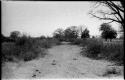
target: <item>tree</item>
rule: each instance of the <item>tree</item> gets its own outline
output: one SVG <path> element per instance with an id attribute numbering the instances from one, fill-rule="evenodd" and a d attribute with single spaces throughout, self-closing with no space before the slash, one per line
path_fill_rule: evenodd
<path id="1" fill-rule="evenodd" d="M 76 39 L 77 38 L 79 33 L 78 34 L 78 30 L 76 26 L 70 26 L 72 27 L 67 27 L 69 28 L 65 29 L 64 33 L 65 37 L 67 40 Z"/>
<path id="2" fill-rule="evenodd" d="M 107 31 L 111 29 L 111 25 L 110 25 L 107 23 L 102 23 L 100 29 L 100 31 Z"/>
<path id="3" fill-rule="evenodd" d="M 38 38 L 43 39 L 47 38 L 43 35 Z"/>
<path id="4" fill-rule="evenodd" d="M 117 31 L 112 28 L 111 25 L 110 25 L 107 23 L 103 23 L 102 25 L 101 23 L 100 31 L 102 31 L 101 35 L 102 37 L 102 38 L 106 39 L 107 42 L 107 39 L 113 40 L 112 39 L 117 37 Z"/>
<path id="5" fill-rule="evenodd" d="M 89 30 L 87 28 L 82 32 L 81 37 L 82 38 L 89 38 L 90 37 L 89 32 Z"/>
<path id="6" fill-rule="evenodd" d="M 53 34 L 53 37 L 58 39 L 62 41 L 64 37 L 64 32 L 62 28 L 59 28 L 55 30 Z"/>
<path id="7" fill-rule="evenodd" d="M 14 40 L 15 40 L 19 37 L 21 33 L 18 31 L 14 31 L 10 33 L 10 37 Z"/>
<path id="8" fill-rule="evenodd" d="M 86 27 L 85 25 L 79 25 L 78 28 L 79 37 L 81 37 L 82 34 Z"/>
<path id="9" fill-rule="evenodd" d="M 95 5 L 99 5 L 96 7 L 99 7 L 101 5 L 107 7 L 105 8 L 109 8 L 106 10 L 102 10 L 102 7 L 101 10 L 99 10 L 95 11 L 95 9 L 91 10 L 89 14 L 93 15 L 92 16 L 97 18 L 101 20 L 106 20 L 111 21 L 108 23 L 114 22 L 116 22 L 122 25 L 121 26 L 122 30 L 124 27 L 124 1 L 100 1 L 95 3 L 97 4 Z M 97 16 L 98 13 L 102 15 L 103 16 Z"/>

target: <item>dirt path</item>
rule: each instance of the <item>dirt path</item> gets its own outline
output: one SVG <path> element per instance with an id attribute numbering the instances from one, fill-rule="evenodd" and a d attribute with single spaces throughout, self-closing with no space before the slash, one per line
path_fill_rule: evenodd
<path id="1" fill-rule="evenodd" d="M 64 45 L 55 46 L 49 49 L 48 52 L 48 56 L 47 54 L 44 58 L 36 59 L 38 60 L 34 60 L 27 62 L 21 62 L 20 64 L 12 63 L 7 63 L 8 66 L 3 68 L 3 78 L 7 78 L 22 79 L 22 78 L 25 79 L 48 78 L 107 78 L 102 76 L 105 72 L 109 64 L 110 66 L 112 63 L 106 61 L 98 60 L 92 60 L 86 57 L 81 57 L 79 53 L 80 53 L 81 49 L 80 47 L 74 45 L 70 45 L 66 43 L 62 44 Z M 114 78 L 121 78 L 124 76 L 118 76 Z"/>

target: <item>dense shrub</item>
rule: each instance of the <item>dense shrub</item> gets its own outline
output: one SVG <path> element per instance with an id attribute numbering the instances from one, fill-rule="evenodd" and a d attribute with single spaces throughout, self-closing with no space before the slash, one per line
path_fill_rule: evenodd
<path id="1" fill-rule="evenodd" d="M 87 48 L 86 52 L 88 55 L 86 56 L 92 57 L 96 57 L 94 58 L 98 57 L 98 54 L 100 54 L 103 47 L 103 42 L 101 41 L 97 41 L 99 40 L 91 39 L 93 40 L 88 40 L 87 45 L 86 43 L 87 46 Z"/>
<path id="2" fill-rule="evenodd" d="M 50 42 L 49 43 L 52 45 L 60 45 L 62 43 L 57 39 L 52 39 L 48 41 Z"/>
<path id="3" fill-rule="evenodd" d="M 37 57 L 46 55 L 45 50 L 47 48 L 49 48 L 54 45 L 59 45 L 60 43 L 61 42 L 56 39 L 49 38 L 45 39 L 41 39 L 43 40 L 36 38 L 32 38 L 28 36 L 24 35 L 21 37 L 19 37 L 15 40 L 17 41 L 11 42 L 3 42 L 2 45 L 2 62 L 9 61 L 14 61 L 15 59 L 18 60 L 22 60 L 27 61 L 37 58 Z"/>
<path id="4" fill-rule="evenodd" d="M 89 32 L 89 30 L 87 28 L 82 32 L 81 37 L 82 39 L 87 38 L 89 38 L 90 37 Z"/>
<path id="5" fill-rule="evenodd" d="M 7 61 L 14 61 L 15 59 L 27 61 L 34 59 L 40 55 L 44 56 L 46 54 L 44 50 L 44 49 L 39 48 L 41 47 L 33 46 L 25 45 L 21 46 L 23 45 L 19 46 L 18 47 L 15 43 L 11 44 L 13 43 L 3 43 L 2 46 L 2 62 Z"/>
<path id="6" fill-rule="evenodd" d="M 81 54 L 86 56 L 89 57 L 93 58 L 94 59 L 101 59 L 99 58 L 104 59 L 117 62 L 119 64 L 123 64 L 124 62 L 123 63 L 124 55 L 124 49 L 123 42 L 117 41 L 118 42 L 113 41 L 115 42 L 106 43 L 102 40 L 92 39 L 90 39 L 82 41 L 83 48 L 83 52 L 82 50 Z M 87 48 L 86 49 L 84 48 L 86 44 Z"/>
<path id="7" fill-rule="evenodd" d="M 50 48 L 52 46 L 61 44 L 61 43 L 59 40 L 55 39 L 45 39 L 41 40 L 40 39 L 36 40 L 36 45 L 40 45 L 38 46 L 45 48 Z"/>
<path id="8" fill-rule="evenodd" d="M 3 43 L 2 44 L 2 51 L 1 49 L 2 53 L 2 61 L 9 61 L 7 60 L 12 61 L 13 61 L 13 54 L 15 54 L 15 51 L 14 51 L 16 47 L 15 48 L 14 43 L 8 42 L 9 43 L 5 42 Z"/>
<path id="9" fill-rule="evenodd" d="M 82 39 L 74 39 L 72 42 L 72 44 L 80 45 L 83 41 Z"/>
<path id="10" fill-rule="evenodd" d="M 1 34 L 1 42 L 14 42 L 14 40 L 9 37 L 6 37 Z"/>
<path id="11" fill-rule="evenodd" d="M 40 45 L 38 46 L 45 48 L 50 48 L 52 46 L 49 40 L 45 39 L 43 40 L 37 40 L 36 45 Z"/>
<path id="12" fill-rule="evenodd" d="M 87 44 L 87 40 L 85 39 L 73 39 L 69 42 L 72 42 L 70 43 L 76 45 L 85 46 Z"/>
<path id="13" fill-rule="evenodd" d="M 118 62 L 121 64 L 123 64 L 124 56 L 124 48 L 123 44 L 108 44 L 104 45 L 104 46 L 101 52 L 101 55 L 107 59 L 110 60 Z"/>

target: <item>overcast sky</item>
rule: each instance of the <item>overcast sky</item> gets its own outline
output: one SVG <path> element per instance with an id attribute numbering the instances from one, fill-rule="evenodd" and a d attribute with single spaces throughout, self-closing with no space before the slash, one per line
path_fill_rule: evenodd
<path id="1" fill-rule="evenodd" d="M 11 31 L 19 31 L 23 33 L 26 33 L 30 35 L 35 37 L 43 35 L 47 36 L 51 36 L 55 29 L 56 30 L 57 28 L 61 28 L 65 29 L 70 26 L 74 26 L 85 25 L 90 31 L 90 35 L 99 35 L 100 32 L 99 31 L 100 24 L 103 22 L 101 21 L 96 18 L 92 18 L 92 16 L 88 14 L 89 10 L 94 6 L 91 5 L 93 5 L 92 3 L 83 1 L 79 2 L 67 2 L 69 1 L 63 2 L 52 1 L 46 2 L 48 1 L 44 1 L 38 2 L 40 1 L 35 2 L 23 1 L 2 1 L 2 34 L 6 35 L 4 36 L 9 36 Z M 116 26 L 112 26 L 116 29 L 118 29 L 118 25 L 114 25 Z"/>

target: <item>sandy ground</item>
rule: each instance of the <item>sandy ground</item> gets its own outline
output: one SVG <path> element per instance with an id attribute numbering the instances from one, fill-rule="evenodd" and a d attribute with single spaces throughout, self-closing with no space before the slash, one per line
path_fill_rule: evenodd
<path id="1" fill-rule="evenodd" d="M 93 60 L 89 58 L 81 56 L 80 54 L 81 48 L 75 45 L 70 45 L 66 43 L 63 43 L 63 45 L 55 46 L 49 49 L 48 50 L 48 55 L 47 55 L 43 58 L 41 58 L 27 62 L 21 62 L 17 64 L 18 63 L 6 63 L 6 67 L 5 65 L 2 69 L 2 79 L 36 79 L 40 79 L 46 78 L 44 79 L 55 78 L 82 78 L 116 78 L 114 79 L 118 78 L 123 79 L 123 75 L 122 74 L 120 75 L 105 76 L 102 76 L 108 68 L 110 68 L 109 64 L 110 65 L 114 64 L 103 60 Z M 122 69 L 120 66 L 120 70 Z"/>

